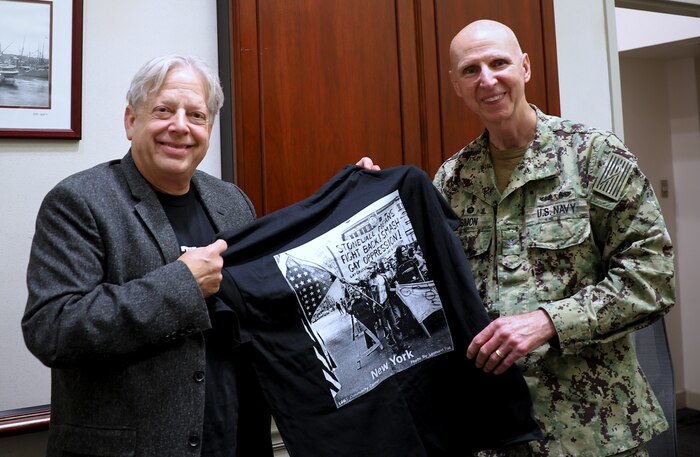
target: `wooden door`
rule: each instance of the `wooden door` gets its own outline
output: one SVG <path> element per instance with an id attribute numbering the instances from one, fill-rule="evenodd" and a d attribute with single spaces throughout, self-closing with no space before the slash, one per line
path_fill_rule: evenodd
<path id="1" fill-rule="evenodd" d="M 222 171 L 224 178 L 236 182 L 250 196 L 260 216 L 309 196 L 342 168 L 367 154 L 384 167 L 413 163 L 432 175 L 443 160 L 476 136 L 483 129 L 455 96 L 448 75 L 448 48 L 453 35 L 474 18 L 493 18 L 513 27 L 533 62 L 533 77 L 527 88 L 527 98 L 549 113 L 558 114 L 558 106 L 552 0 L 219 0 L 220 27 L 223 79 L 231 112 L 222 116 L 224 134 L 230 130 L 230 150 L 223 150 Z M 228 143 L 225 135 L 222 148 Z"/>
<path id="2" fill-rule="evenodd" d="M 476 115 L 466 108 L 462 100 L 454 93 L 449 76 L 449 46 L 453 37 L 467 24 L 478 19 L 493 19 L 508 25 L 518 37 L 522 50 L 529 55 L 532 69 L 532 78 L 526 86 L 526 99 L 551 115 L 559 115 L 559 101 L 553 8 L 550 1 L 526 0 L 467 1 L 463 0 L 435 0 L 438 64 L 436 69 L 439 73 L 440 96 L 443 144 L 442 151 L 442 160 L 449 157 L 483 132 L 483 126 Z"/>

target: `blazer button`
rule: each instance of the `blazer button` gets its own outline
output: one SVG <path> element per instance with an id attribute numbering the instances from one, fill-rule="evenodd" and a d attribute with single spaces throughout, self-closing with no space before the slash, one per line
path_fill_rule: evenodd
<path id="1" fill-rule="evenodd" d="M 205 373 L 202 371 L 195 371 L 193 378 L 196 382 L 200 382 L 204 381 L 205 377 Z"/>
<path id="2" fill-rule="evenodd" d="M 188 442 L 189 446 L 194 447 L 198 447 L 200 443 L 200 437 L 196 435 L 192 435 L 188 438 Z"/>

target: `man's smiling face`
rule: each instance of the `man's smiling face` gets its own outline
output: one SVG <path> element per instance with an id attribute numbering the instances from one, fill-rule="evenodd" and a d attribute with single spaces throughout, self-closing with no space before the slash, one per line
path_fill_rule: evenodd
<path id="1" fill-rule="evenodd" d="M 518 42 L 511 32 L 499 26 L 483 23 L 467 27 L 455 37 L 450 48 L 451 65 L 450 76 L 457 95 L 463 99 L 468 108 L 477 114 L 486 125 L 506 122 L 520 109 L 526 109 L 527 105 L 524 92 L 526 83 L 530 80 L 530 66 L 529 57 L 521 51 Z"/>
<path id="2" fill-rule="evenodd" d="M 150 95 L 143 105 L 137 107 L 127 106 L 124 120 L 127 137 L 131 142 L 132 155 L 138 169 L 151 185 L 162 192 L 177 195 L 187 192 L 191 178 L 208 149 L 212 123 L 207 108 L 207 93 L 202 80 L 197 73 L 185 67 L 177 67 L 170 70 L 159 91 Z"/>

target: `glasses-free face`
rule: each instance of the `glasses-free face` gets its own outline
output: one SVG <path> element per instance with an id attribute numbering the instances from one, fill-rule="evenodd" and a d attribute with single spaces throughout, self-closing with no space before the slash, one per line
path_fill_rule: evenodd
<path id="1" fill-rule="evenodd" d="M 451 48 L 451 64 L 450 77 L 457 95 L 463 99 L 468 108 L 477 114 L 487 126 L 491 123 L 500 123 L 506 121 L 519 109 L 527 105 L 524 93 L 525 84 L 530 80 L 530 62 L 527 54 L 522 53 L 514 37 L 498 29 L 492 30 L 482 28 L 459 35 L 453 42 Z"/>
<path id="2" fill-rule="evenodd" d="M 125 125 L 127 137 L 131 142 L 132 155 L 139 171 L 155 188 L 163 192 L 175 195 L 185 193 L 189 188 L 189 182 L 197 167 L 204 157 L 208 149 L 213 120 L 209 118 L 206 102 L 207 98 L 206 87 L 198 74 L 187 68 L 172 68 L 158 92 L 150 95 L 142 105 L 137 107 L 127 106 L 125 113 Z"/>

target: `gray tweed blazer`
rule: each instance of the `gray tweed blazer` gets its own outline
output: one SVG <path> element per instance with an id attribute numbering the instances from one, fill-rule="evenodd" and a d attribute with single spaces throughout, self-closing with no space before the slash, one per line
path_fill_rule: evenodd
<path id="1" fill-rule="evenodd" d="M 153 190 L 137 169 L 129 152 L 123 159 L 105 163 L 66 178 L 48 193 L 39 209 L 27 273 L 28 299 L 22 325 L 25 341 L 30 351 L 52 370 L 51 420 L 47 456 L 89 455 L 110 456 L 199 456 L 203 422 L 205 357 L 202 331 L 210 327 L 207 306 L 198 286 L 186 265 L 176 260 L 180 253 L 176 236 Z M 239 188 L 197 170 L 192 180 L 217 231 L 232 229 L 254 220 L 252 204 Z"/>

